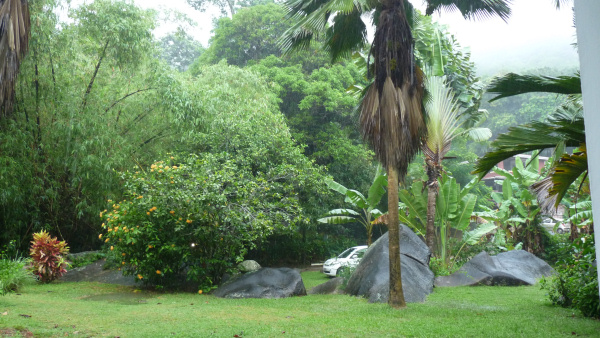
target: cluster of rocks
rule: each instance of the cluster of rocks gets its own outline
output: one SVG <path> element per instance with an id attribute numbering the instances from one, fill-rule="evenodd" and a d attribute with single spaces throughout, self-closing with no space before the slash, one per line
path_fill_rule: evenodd
<path id="1" fill-rule="evenodd" d="M 429 268 L 431 253 L 423 241 L 403 224 L 400 233 L 400 245 L 402 280 L 404 296 L 407 302 L 423 302 L 435 287 L 490 285 L 534 285 L 539 278 L 553 274 L 554 270 L 544 261 L 525 251 L 519 250 L 501 253 L 496 256 L 490 256 L 485 252 L 478 254 L 452 275 L 434 278 L 434 274 Z M 239 273 L 229 276 L 224 276 L 222 285 L 212 292 L 214 296 L 225 298 L 280 298 L 307 295 L 299 270 L 288 268 L 263 268 L 255 261 L 249 260 L 238 264 Z M 371 246 L 344 286 L 345 280 L 339 276 L 310 290 L 309 294 L 345 294 L 367 298 L 371 302 L 387 302 L 389 293 L 389 240 L 387 232 Z M 92 280 L 127 285 L 134 285 L 133 278 L 121 276 L 120 272 L 101 269 L 103 261 L 99 261 L 87 267 L 71 271 L 61 279 L 67 281 Z"/>

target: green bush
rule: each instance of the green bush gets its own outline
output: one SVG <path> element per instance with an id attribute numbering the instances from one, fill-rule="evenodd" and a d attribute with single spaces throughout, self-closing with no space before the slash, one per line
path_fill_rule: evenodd
<path id="1" fill-rule="evenodd" d="M 245 254 L 277 229 L 282 231 L 294 228 L 299 222 L 305 222 L 299 203 L 297 189 L 301 189 L 305 174 L 291 165 L 280 165 L 264 171 L 254 169 L 244 164 L 243 157 L 229 158 L 228 154 L 204 154 L 200 156 L 191 155 L 180 162 L 172 156 L 164 161 L 157 162 L 146 170 L 122 173 L 127 198 L 112 205 L 112 210 L 101 213 L 104 222 L 102 226 L 106 232 L 98 236 L 106 242 L 113 254 L 120 258 L 124 273 L 137 276 L 137 280 L 149 285 L 172 288 L 182 286 L 187 280 L 205 290 L 220 281 L 222 275 L 244 259 Z"/>
<path id="2" fill-rule="evenodd" d="M 560 253 L 559 256 L 564 257 L 558 262 L 557 271 L 557 275 L 552 277 L 543 279 L 541 283 L 542 288 L 548 290 L 548 295 L 553 304 L 559 305 L 565 307 L 571 307 L 580 310 L 584 316 L 591 317 L 600 318 L 600 304 L 598 288 L 598 280 L 594 241 L 593 235 L 586 235 L 574 241 L 572 245 L 564 249 L 567 253 Z"/>
<path id="3" fill-rule="evenodd" d="M 31 273 L 27 271 L 25 267 L 29 262 L 25 259 L 19 258 L 13 259 L 2 257 L 0 259 L 0 295 L 4 295 L 9 292 L 16 291 L 27 281 L 33 279 Z"/>

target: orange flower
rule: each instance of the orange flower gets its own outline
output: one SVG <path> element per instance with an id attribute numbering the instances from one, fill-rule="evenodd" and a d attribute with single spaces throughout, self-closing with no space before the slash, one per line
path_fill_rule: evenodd
<path id="1" fill-rule="evenodd" d="M 126 253 L 122 253 L 122 256 L 126 256 Z"/>
<path id="2" fill-rule="evenodd" d="M 152 245 L 148 245 L 148 249 L 149 247 L 150 249 L 154 247 Z"/>
<path id="3" fill-rule="evenodd" d="M 102 234 L 99 234 L 98 238 L 101 239 L 102 238 Z"/>
<path id="4" fill-rule="evenodd" d="M 172 210 L 171 209 L 170 214 L 174 214 L 175 212 L 176 211 Z"/>
<path id="5" fill-rule="evenodd" d="M 105 243 L 109 241 L 109 238 L 106 238 Z"/>
<path id="6" fill-rule="evenodd" d="M 198 293 L 200 295 L 204 292 L 201 290 L 199 290 Z"/>
<path id="7" fill-rule="evenodd" d="M 150 212 L 147 212 L 147 215 L 150 215 Z"/>
<path id="8" fill-rule="evenodd" d="M 125 265 L 125 263 L 126 262 L 122 261 L 122 265 Z"/>
<path id="9" fill-rule="evenodd" d="M 143 279 L 143 276 L 141 274 L 139 274 L 137 275 L 138 279 L 141 279 L 139 280 Z"/>
<path id="10" fill-rule="evenodd" d="M 160 270 L 156 270 L 156 273 L 160 275 L 161 273 L 161 271 Z"/>
<path id="11" fill-rule="evenodd" d="M 186 220 L 186 223 L 191 224 L 192 222 L 192 220 L 188 220 L 190 219 Z"/>
<path id="12" fill-rule="evenodd" d="M 110 248 L 111 252 L 113 250 L 113 246 L 111 246 Z"/>

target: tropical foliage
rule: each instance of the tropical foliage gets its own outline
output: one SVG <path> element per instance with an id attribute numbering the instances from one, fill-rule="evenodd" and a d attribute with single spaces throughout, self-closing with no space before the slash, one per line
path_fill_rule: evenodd
<path id="1" fill-rule="evenodd" d="M 326 181 L 329 188 L 345 196 L 345 202 L 351 205 L 352 209 L 347 208 L 343 209 L 334 209 L 329 211 L 325 217 L 318 219 L 319 222 L 327 224 L 343 224 L 355 222 L 361 223 L 365 228 L 367 235 L 367 244 L 369 247 L 372 243 L 372 232 L 375 220 L 383 214 L 377 207 L 386 192 L 385 187 L 387 187 L 387 178 L 381 172 L 381 168 L 378 168 L 376 175 L 366 197 L 358 191 L 349 189 L 334 181 L 330 180 Z"/>
<path id="2" fill-rule="evenodd" d="M 555 157 L 555 162 L 547 177 L 532 187 L 540 197 L 541 207 L 548 212 L 552 207 L 556 208 L 564 196 L 570 185 L 579 177 L 587 172 L 587 155 L 585 151 L 585 131 L 582 105 L 580 100 L 581 88 L 579 76 L 564 76 L 556 78 L 545 76 L 523 76 L 515 74 L 509 74 L 495 80 L 488 91 L 499 94 L 493 99 L 499 99 L 508 96 L 539 91 L 571 95 L 570 101 L 560 107 L 545 121 L 536 121 L 523 125 L 510 128 L 508 133 L 499 136 L 492 144 L 492 150 L 479 160 L 475 168 L 474 173 L 482 177 L 498 163 L 515 155 L 548 148 L 554 149 Z M 566 147 L 579 147 L 579 150 L 570 155 L 565 153 Z"/>
<path id="3" fill-rule="evenodd" d="M 564 259 L 558 262 L 557 275 L 542 280 L 542 288 L 546 289 L 553 304 L 559 305 L 565 307 L 571 307 L 581 311 L 583 315 L 589 317 L 600 318 L 600 300 L 596 259 L 594 239 L 594 235 L 586 235 L 576 240 L 568 247 L 563 250 L 567 253 Z"/>

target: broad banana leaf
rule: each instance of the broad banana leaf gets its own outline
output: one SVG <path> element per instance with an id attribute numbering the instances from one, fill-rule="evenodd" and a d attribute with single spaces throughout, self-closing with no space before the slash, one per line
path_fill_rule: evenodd
<path id="1" fill-rule="evenodd" d="M 317 221 L 321 223 L 330 224 L 345 224 L 354 222 L 358 222 L 359 220 L 354 217 L 348 216 L 343 216 L 339 215 L 341 216 L 331 216 L 318 219 Z"/>
<path id="2" fill-rule="evenodd" d="M 513 197 L 513 191 L 511 181 L 512 180 L 507 178 L 507 179 L 504 180 L 502 186 L 502 192 L 504 200 L 508 200 Z"/>
<path id="3" fill-rule="evenodd" d="M 334 209 L 327 212 L 326 216 L 335 216 L 339 215 L 348 216 L 359 216 L 361 215 L 357 212 L 351 209 Z"/>
<path id="4" fill-rule="evenodd" d="M 340 184 L 336 182 L 333 180 L 328 179 L 324 181 L 330 189 L 335 191 L 345 196 L 348 189 Z"/>
<path id="5" fill-rule="evenodd" d="M 477 198 L 474 194 L 469 194 L 461 201 L 459 210 L 454 218 L 450 220 L 453 228 L 458 230 L 463 231 L 468 228 L 474 209 L 476 204 Z"/>
<path id="6" fill-rule="evenodd" d="M 486 224 L 481 224 L 475 229 L 471 231 L 464 232 L 463 236 L 463 240 L 469 245 L 473 245 L 477 244 L 482 237 L 498 228 L 494 223 L 484 223 Z"/>
<path id="7" fill-rule="evenodd" d="M 355 190 L 350 189 L 346 191 L 346 195 L 352 204 L 356 205 L 358 208 L 365 209 L 369 209 L 369 204 L 366 198 L 359 192 Z"/>
<path id="8" fill-rule="evenodd" d="M 376 177 L 371 186 L 368 193 L 368 203 L 371 208 L 373 208 L 378 205 L 381 199 L 386 192 L 385 187 L 387 187 L 387 175 L 380 175 Z"/>

